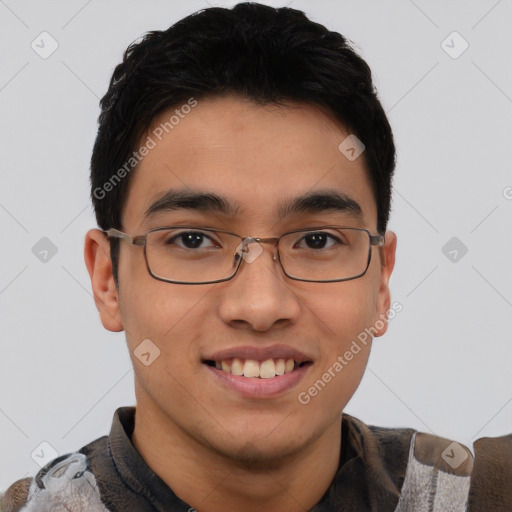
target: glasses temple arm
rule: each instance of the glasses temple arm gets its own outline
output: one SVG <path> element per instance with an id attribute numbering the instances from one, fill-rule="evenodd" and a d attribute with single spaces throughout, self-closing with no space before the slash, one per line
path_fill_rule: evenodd
<path id="1" fill-rule="evenodd" d="M 135 244 L 135 238 L 121 231 L 114 228 L 110 228 L 109 230 L 104 231 L 108 238 L 116 238 L 127 241 L 127 242 L 131 244 Z"/>
<path id="2" fill-rule="evenodd" d="M 370 244 L 373 245 L 381 246 L 381 247 L 385 245 L 385 236 L 381 234 L 377 234 L 379 235 L 370 235 Z"/>

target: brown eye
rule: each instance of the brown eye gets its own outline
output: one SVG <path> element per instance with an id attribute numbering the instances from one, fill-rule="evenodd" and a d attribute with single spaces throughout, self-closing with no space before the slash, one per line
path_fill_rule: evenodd
<path id="1" fill-rule="evenodd" d="M 322 249 L 326 248 L 331 247 L 337 243 L 340 243 L 339 239 L 328 233 L 324 232 L 314 232 L 316 233 L 311 233 L 303 237 L 299 242 L 303 244 L 299 248 L 312 249 Z"/>
<path id="2" fill-rule="evenodd" d="M 200 232 L 183 232 L 172 237 L 166 241 L 166 245 L 170 245 L 175 244 L 181 247 L 188 249 L 209 248 L 214 246 L 213 241 L 209 236 L 204 233 Z"/>

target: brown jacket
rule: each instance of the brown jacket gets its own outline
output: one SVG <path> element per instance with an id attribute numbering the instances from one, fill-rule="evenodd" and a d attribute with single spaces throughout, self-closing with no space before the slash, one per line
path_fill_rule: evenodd
<path id="1" fill-rule="evenodd" d="M 310 512 L 512 512 L 512 435 L 494 439 L 484 437 L 474 444 L 475 458 L 466 447 L 450 440 L 408 429 L 368 426 L 354 417 L 344 413 L 342 424 L 342 445 L 339 468 L 332 483 L 321 500 Z M 131 442 L 135 413 L 135 407 L 121 407 L 115 413 L 110 434 L 88 444 L 76 452 L 58 457 L 41 469 L 35 477 L 18 480 L 0 498 L 0 512 L 175 512 L 191 512 L 192 508 L 177 497 L 169 487 L 149 468 Z"/>

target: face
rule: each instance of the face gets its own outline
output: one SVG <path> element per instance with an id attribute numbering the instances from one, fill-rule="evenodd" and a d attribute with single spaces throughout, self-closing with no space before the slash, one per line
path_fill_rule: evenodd
<path id="1" fill-rule="evenodd" d="M 235 460 L 282 458 L 305 449 L 335 426 L 339 429 L 340 414 L 358 386 L 368 359 L 372 339 L 361 342 L 361 335 L 368 327 L 378 337 L 387 329 L 382 319 L 390 307 L 388 280 L 393 266 L 396 237 L 388 231 L 383 251 L 373 245 L 370 265 L 364 276 L 346 282 L 316 283 L 291 280 L 284 275 L 271 244 L 261 244 L 262 253 L 249 264 L 246 260 L 232 280 L 215 284 L 187 285 L 165 283 L 149 276 L 142 248 L 121 242 L 119 264 L 119 301 L 116 296 L 108 260 L 108 245 L 102 233 L 90 232 L 86 241 L 86 257 L 103 324 L 109 330 L 125 330 L 134 367 L 138 408 L 151 412 L 167 428 L 216 453 Z M 362 156 L 351 161 L 337 148 L 349 133 L 317 108 L 301 105 L 259 107 L 248 100 L 232 97 L 202 100 L 146 155 L 132 176 L 122 216 L 124 232 L 137 236 L 155 227 L 180 224 L 225 229 L 242 236 L 275 237 L 295 229 L 327 225 L 339 225 L 364 228 L 376 235 L 376 205 Z M 216 194 L 233 206 L 231 213 L 192 208 L 163 209 L 146 218 L 145 212 L 169 190 Z M 361 208 L 360 216 L 343 209 L 300 211 L 281 216 L 279 206 L 297 197 L 326 190 L 353 200 Z M 261 362 L 268 359 L 293 359 L 304 364 L 286 374 L 269 378 L 237 376 L 214 367 L 215 362 L 231 366 L 234 357 Z M 149 339 L 161 354 L 147 367 L 133 354 L 142 341 Z M 154 120 L 153 128 L 169 119 L 171 112 L 166 112 Z"/>

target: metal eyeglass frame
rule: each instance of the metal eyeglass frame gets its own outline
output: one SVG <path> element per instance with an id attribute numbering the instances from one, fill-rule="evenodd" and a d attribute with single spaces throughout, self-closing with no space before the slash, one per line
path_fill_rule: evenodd
<path id="1" fill-rule="evenodd" d="M 245 252 L 248 245 L 252 243 L 273 243 L 277 251 L 277 260 L 274 253 L 274 261 L 279 261 L 279 263 L 285 275 L 292 280 L 323 283 L 349 281 L 363 276 L 367 271 L 370 264 L 373 245 L 381 247 L 385 245 L 385 235 L 380 234 L 372 235 L 367 229 L 332 225 L 326 225 L 311 228 L 298 229 L 287 232 L 278 237 L 265 238 L 243 237 L 226 230 L 194 226 L 167 226 L 152 228 L 142 235 L 136 235 L 132 236 L 114 228 L 102 231 L 109 238 L 117 238 L 132 245 L 143 247 L 145 260 L 147 269 L 150 275 L 157 280 L 174 284 L 186 284 L 190 285 L 203 284 L 210 284 L 224 282 L 232 279 L 237 273 L 244 258 L 239 253 L 235 253 L 234 257 L 239 257 L 238 263 L 232 275 L 226 278 L 212 281 L 190 282 L 176 281 L 160 277 L 153 273 L 149 264 L 146 251 L 146 238 L 149 233 L 169 229 L 190 229 L 200 231 L 207 231 L 225 233 L 239 238 L 242 244 L 241 253 Z M 292 233 L 312 231 L 313 232 L 326 228 L 337 229 L 348 229 L 367 233 L 369 240 L 369 248 L 367 261 L 365 269 L 361 273 L 351 277 L 331 280 L 313 280 L 298 278 L 288 274 L 281 261 L 279 250 L 279 242 L 281 238 Z"/>

